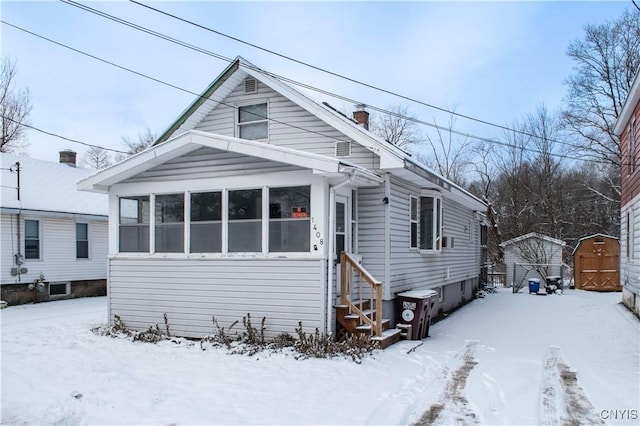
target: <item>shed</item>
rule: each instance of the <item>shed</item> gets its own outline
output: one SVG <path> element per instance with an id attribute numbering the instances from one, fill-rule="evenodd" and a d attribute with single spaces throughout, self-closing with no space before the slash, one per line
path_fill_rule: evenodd
<path id="1" fill-rule="evenodd" d="M 524 286 L 529 278 L 538 278 L 544 283 L 549 276 L 563 276 L 562 257 L 562 249 L 567 244 L 563 241 L 541 234 L 532 232 L 501 243 L 505 253 L 506 281 L 507 285 L 512 285 L 515 291 Z"/>
<path id="2" fill-rule="evenodd" d="M 597 234 L 580 239 L 572 254 L 574 261 L 574 282 L 577 289 L 596 291 L 621 291 L 620 278 L 620 243 L 618 238 L 601 234 Z"/>

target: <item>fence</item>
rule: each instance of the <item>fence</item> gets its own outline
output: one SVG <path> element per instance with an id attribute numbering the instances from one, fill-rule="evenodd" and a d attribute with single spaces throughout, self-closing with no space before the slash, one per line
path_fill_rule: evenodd
<path id="1" fill-rule="evenodd" d="M 562 264 L 531 264 L 519 263 L 513 262 L 513 284 L 512 291 L 516 293 L 527 284 L 529 279 L 539 278 L 541 283 L 544 286 L 547 277 L 558 276 L 565 280 L 565 271 L 566 265 Z"/>

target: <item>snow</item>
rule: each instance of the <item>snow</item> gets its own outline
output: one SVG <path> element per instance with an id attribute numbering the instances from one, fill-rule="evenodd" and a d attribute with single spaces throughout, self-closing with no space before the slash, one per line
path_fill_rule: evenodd
<path id="1" fill-rule="evenodd" d="M 372 424 L 399 425 L 416 423 L 434 403 L 439 410 L 434 424 L 567 424 L 566 403 L 573 401 L 575 424 L 637 424 L 640 405 L 640 326 L 637 318 L 620 305 L 620 293 L 593 293 L 569 289 L 562 295 L 539 296 L 502 290 L 476 300 L 431 327 L 431 336 L 421 341 L 402 341 L 383 351 L 378 351 L 358 364 L 346 359 L 317 359 L 297 360 L 289 353 L 263 353 L 253 356 L 227 354 L 223 349 L 201 350 L 199 345 L 188 342 L 151 344 L 95 335 L 90 328 L 106 323 L 106 298 L 88 298 L 12 307 L 0 310 L 2 354 L 1 379 L 1 424 L 161 424 Z M 575 370 L 577 381 L 570 379 Z"/>

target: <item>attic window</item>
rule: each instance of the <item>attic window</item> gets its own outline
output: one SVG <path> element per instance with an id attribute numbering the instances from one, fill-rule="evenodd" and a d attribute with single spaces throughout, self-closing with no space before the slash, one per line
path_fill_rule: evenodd
<path id="1" fill-rule="evenodd" d="M 252 77 L 249 77 L 244 80 L 244 93 L 247 94 L 253 93 L 257 93 L 257 88 L 258 84 L 256 79 Z"/>
<path id="2" fill-rule="evenodd" d="M 337 141 L 335 147 L 335 156 L 338 157 L 349 157 L 351 154 L 351 142 L 349 141 Z"/>

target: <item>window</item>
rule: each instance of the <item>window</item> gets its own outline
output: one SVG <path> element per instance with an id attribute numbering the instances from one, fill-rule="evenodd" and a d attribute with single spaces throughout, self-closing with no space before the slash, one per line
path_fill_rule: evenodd
<path id="1" fill-rule="evenodd" d="M 25 234 L 24 238 L 25 254 L 25 259 L 40 259 L 40 224 L 39 220 L 25 220 Z"/>
<path id="2" fill-rule="evenodd" d="M 345 225 L 346 215 L 346 203 L 337 201 L 335 204 L 336 215 L 335 220 L 335 248 L 336 254 L 338 259 L 340 259 L 340 253 L 346 249 L 346 229 Z"/>
<path id="3" fill-rule="evenodd" d="M 444 291 L 444 287 L 438 287 L 437 290 L 438 295 L 438 299 L 440 303 L 444 302 L 444 296 L 445 298 Z"/>
<path id="4" fill-rule="evenodd" d="M 228 252 L 262 252 L 262 190 L 258 189 L 251 190 L 237 190 L 228 192 Z"/>
<path id="5" fill-rule="evenodd" d="M 358 239 L 357 205 L 357 191 L 353 189 L 352 194 L 351 219 L 351 242 L 352 240 L 351 247 L 352 253 L 357 253 L 358 251 L 357 243 Z"/>
<path id="6" fill-rule="evenodd" d="M 300 186 L 302 187 L 269 188 L 269 252 L 309 252 L 310 248 L 310 186 Z"/>
<path id="7" fill-rule="evenodd" d="M 76 223 L 76 259 L 89 259 L 89 252 L 88 229 L 88 224 L 84 223 Z"/>
<path id="8" fill-rule="evenodd" d="M 160 253 L 163 252 L 184 252 L 184 194 L 169 194 L 165 195 L 157 195 L 155 198 L 155 251 Z"/>
<path id="9" fill-rule="evenodd" d="M 119 252 L 149 252 L 149 241 L 150 207 L 149 196 L 137 196 L 133 197 L 126 197 L 120 198 L 119 227 Z"/>
<path id="10" fill-rule="evenodd" d="M 419 244 L 420 250 L 427 250 L 438 251 L 441 249 L 442 231 L 442 205 L 440 197 L 428 196 L 420 196 L 420 220 L 419 225 L 420 231 L 419 235 L 420 239 Z"/>
<path id="11" fill-rule="evenodd" d="M 418 248 L 418 198 L 414 196 L 410 196 L 410 248 Z"/>
<path id="12" fill-rule="evenodd" d="M 49 295 L 51 296 L 55 296 L 68 295 L 70 292 L 70 283 L 68 282 L 65 282 L 61 283 L 50 283 L 49 286 Z"/>
<path id="13" fill-rule="evenodd" d="M 255 140 L 268 138 L 268 119 L 267 104 L 265 103 L 250 105 L 238 107 L 238 136 L 243 139 Z"/>
<path id="14" fill-rule="evenodd" d="M 627 147 L 628 175 L 630 175 L 635 171 L 636 167 L 637 158 L 638 130 L 636 124 L 635 116 L 632 116 L 628 125 L 626 138 L 627 142 Z"/>
<path id="15" fill-rule="evenodd" d="M 222 250 L 222 192 L 207 192 L 205 193 L 191 193 L 191 212 L 190 216 L 191 220 L 190 231 L 190 252 L 195 253 L 220 253 Z"/>

